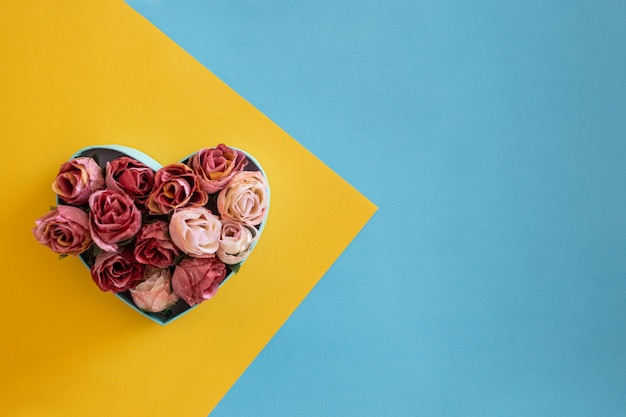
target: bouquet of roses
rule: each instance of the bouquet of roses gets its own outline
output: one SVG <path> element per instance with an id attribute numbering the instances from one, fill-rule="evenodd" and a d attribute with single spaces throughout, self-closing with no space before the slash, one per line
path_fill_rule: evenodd
<path id="1" fill-rule="evenodd" d="M 269 189 L 266 179 L 257 163 L 242 151 L 221 144 L 216 147 L 203 149 L 181 162 L 165 166 L 155 170 L 137 159 L 105 147 L 93 148 L 62 164 L 51 187 L 57 195 L 57 206 L 36 221 L 33 233 L 38 241 L 63 257 L 70 255 L 79 256 L 90 269 L 92 279 L 101 290 L 117 294 L 143 311 L 157 316 L 163 322 L 214 296 L 222 282 L 247 258 L 258 239 L 269 208 Z"/>

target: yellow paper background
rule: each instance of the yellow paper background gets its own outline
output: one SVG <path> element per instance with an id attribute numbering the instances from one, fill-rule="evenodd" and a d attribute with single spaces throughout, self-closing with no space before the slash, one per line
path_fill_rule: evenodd
<path id="1" fill-rule="evenodd" d="M 303 299 L 375 211 L 376 207 L 122 1 L 92 1 L 16 2 L 4 0 L 0 17 L 0 127 L 4 159 L 0 169 L 2 184 L 2 277 L 3 315 L 0 354 L 0 416 L 206 416 Z M 36 242 L 30 232 L 36 218 L 44 214 L 55 201 L 50 185 L 61 163 L 79 149 L 91 145 L 116 143 L 141 149 L 162 163 L 174 162 L 199 149 L 221 142 L 242 148 L 256 157 L 266 170 L 272 189 L 272 206 L 263 237 L 243 269 L 222 288 L 216 297 L 170 325 L 161 327 L 133 311 L 114 296 L 100 292 L 91 280 L 88 272 L 77 259 L 57 260 L 57 256 Z"/>

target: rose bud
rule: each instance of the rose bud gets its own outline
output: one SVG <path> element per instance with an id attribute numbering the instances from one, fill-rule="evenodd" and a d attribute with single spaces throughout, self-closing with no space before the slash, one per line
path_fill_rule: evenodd
<path id="1" fill-rule="evenodd" d="M 144 281 L 140 282 L 135 288 L 130 290 L 132 298 L 137 307 L 148 312 L 160 312 L 165 310 L 174 305 L 179 299 L 178 295 L 171 290 L 171 272 L 167 269 L 152 268 L 148 267 L 144 274 Z"/>
<path id="2" fill-rule="evenodd" d="M 258 233 L 256 228 L 244 225 L 230 220 L 223 221 L 219 247 L 217 254 L 218 258 L 228 265 L 236 264 L 244 260 L 250 253 L 256 240 Z"/>
<path id="3" fill-rule="evenodd" d="M 208 201 L 208 196 L 204 190 L 200 187 L 199 180 L 190 167 L 181 163 L 166 166 L 157 171 L 155 175 L 155 181 L 154 188 L 149 197 L 146 204 L 149 210 L 153 214 L 167 214 L 176 209 L 188 206 L 200 207 L 205 205 Z"/>
<path id="4" fill-rule="evenodd" d="M 258 171 L 244 171 L 235 175 L 224 189 L 219 192 L 217 202 L 217 208 L 222 217 L 228 219 L 244 223 L 245 225 L 252 226 L 260 224 L 264 218 L 268 205 L 268 192 L 266 182 L 262 174 Z"/>
<path id="5" fill-rule="evenodd" d="M 115 293 L 122 292 L 134 287 L 143 279 L 144 275 L 145 266 L 135 261 L 131 249 L 127 248 L 122 253 L 112 252 L 100 252 L 96 257 L 91 269 L 92 278 L 98 287 L 103 291 Z"/>
<path id="6" fill-rule="evenodd" d="M 217 258 L 187 258 L 177 265 L 172 276 L 172 288 L 185 302 L 191 306 L 198 304 L 215 296 L 220 284 L 225 278 L 227 272 L 225 264 Z"/>
<path id="7" fill-rule="evenodd" d="M 89 200 L 90 212 L 90 217 L 89 228 L 93 239 L 97 246 L 103 250 L 109 252 L 116 252 L 119 248 L 119 243 L 127 240 L 135 236 L 141 226 L 142 218 L 141 213 L 130 197 L 125 194 L 110 190 L 101 190 L 92 194 Z"/>
<path id="8" fill-rule="evenodd" d="M 170 220 L 169 229 L 170 236 L 175 245 L 188 255 L 195 257 L 202 258 L 213 257 L 219 246 L 219 239 L 222 226 L 218 216 L 213 215 L 209 210 L 203 207 L 187 207 L 174 212 Z"/>
<path id="9" fill-rule="evenodd" d="M 144 164 L 132 158 L 124 156 L 106 163 L 106 174 L 105 181 L 107 188 L 129 195 L 137 204 L 139 208 L 144 208 L 147 199 L 153 187 L 154 181 L 154 171 Z"/>
<path id="10" fill-rule="evenodd" d="M 162 220 L 158 220 L 151 223 L 145 224 L 140 228 L 135 241 L 134 256 L 138 262 L 158 268 L 165 268 L 173 265 L 176 257 L 181 252 L 168 236 L 168 223 Z"/>
<path id="11" fill-rule="evenodd" d="M 52 189 L 61 199 L 69 204 L 81 205 L 87 203 L 90 195 L 95 191 L 100 190 L 105 188 L 105 183 L 101 168 L 94 159 L 87 157 L 78 157 L 62 164 L 59 172 L 52 185 Z"/>
<path id="12" fill-rule="evenodd" d="M 85 251 L 92 244 L 92 240 L 89 230 L 89 220 L 88 215 L 85 211 L 73 206 L 60 205 L 54 210 L 36 220 L 36 227 L 32 231 L 36 239 L 42 244 L 46 246 L 56 253 L 60 254 L 77 255 Z"/>
<path id="13" fill-rule="evenodd" d="M 189 159 L 189 165 L 199 178 L 201 186 L 207 193 L 211 194 L 215 193 L 225 187 L 232 177 L 238 172 L 242 171 L 248 163 L 246 156 L 243 152 L 230 148 L 223 144 L 219 144 L 216 148 L 207 148 L 201 150 Z"/>

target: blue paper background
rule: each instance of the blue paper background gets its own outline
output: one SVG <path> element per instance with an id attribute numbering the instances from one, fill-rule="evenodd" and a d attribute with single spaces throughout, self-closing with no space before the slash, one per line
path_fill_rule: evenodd
<path id="1" fill-rule="evenodd" d="M 221 402 L 210 417 L 243 416 L 625 416 L 626 409 L 626 5 L 623 1 L 501 0 L 466 1 L 434 0 L 347 1 L 227 0 L 199 1 L 131 0 L 131 5 L 380 207 L 376 215 Z"/>

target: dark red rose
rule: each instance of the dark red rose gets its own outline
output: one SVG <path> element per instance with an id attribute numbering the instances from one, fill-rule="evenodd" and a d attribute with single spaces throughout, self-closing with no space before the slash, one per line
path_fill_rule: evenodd
<path id="1" fill-rule="evenodd" d="M 146 204 L 149 210 L 153 214 L 167 214 L 178 208 L 189 206 L 193 206 L 197 207 L 204 206 L 208 201 L 208 195 L 200 186 L 198 178 L 191 169 L 186 164 L 179 163 L 166 166 L 157 171 L 155 175 L 155 181 L 154 188 L 148 199 Z"/>
<path id="2" fill-rule="evenodd" d="M 215 296 L 220 284 L 225 278 L 227 270 L 225 264 L 217 258 L 187 258 L 177 265 L 172 277 L 172 287 L 175 293 L 177 294 L 191 306 L 198 304 Z"/>
<path id="3" fill-rule="evenodd" d="M 165 268 L 173 265 L 176 257 L 181 252 L 168 236 L 168 223 L 162 220 L 157 221 L 143 225 L 136 237 L 134 252 L 135 258 L 138 262 L 159 268 Z"/>
<path id="4" fill-rule="evenodd" d="M 129 195 L 137 204 L 140 208 L 144 208 L 147 199 L 154 185 L 154 171 L 144 164 L 132 158 L 125 156 L 106 163 L 106 176 L 105 180 L 107 188 Z"/>
<path id="5" fill-rule="evenodd" d="M 141 212 L 128 195 L 111 190 L 102 190 L 93 193 L 89 199 L 90 212 L 89 219 L 89 228 L 93 239 L 97 246 L 103 250 L 109 252 L 116 252 L 119 248 L 119 243 L 127 240 L 135 236 L 141 226 L 142 219 Z"/>
<path id="6" fill-rule="evenodd" d="M 216 148 L 206 148 L 201 150 L 189 159 L 189 165 L 199 178 L 202 187 L 207 193 L 212 194 L 224 188 L 233 176 L 244 169 L 248 162 L 246 155 L 242 152 L 231 148 L 223 144 L 219 144 Z"/>
<path id="7" fill-rule="evenodd" d="M 97 255 L 94 263 L 91 268 L 91 272 L 92 278 L 98 287 L 103 291 L 116 293 L 125 291 L 135 287 L 144 277 L 145 266 L 135 261 L 131 248 L 126 248 L 123 252 L 119 253 L 115 252 L 102 252 Z"/>

